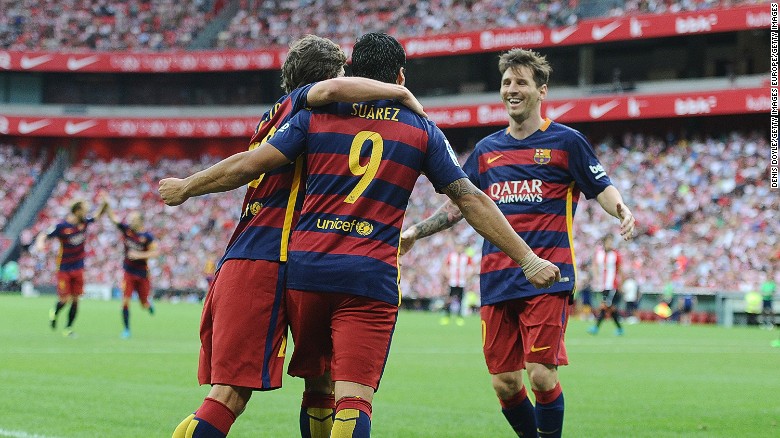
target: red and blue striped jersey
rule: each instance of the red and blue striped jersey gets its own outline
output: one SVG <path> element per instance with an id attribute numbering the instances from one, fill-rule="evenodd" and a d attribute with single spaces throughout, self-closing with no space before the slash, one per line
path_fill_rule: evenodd
<path id="1" fill-rule="evenodd" d="M 150 246 L 154 240 L 153 234 L 146 232 L 137 233 L 124 223 L 118 223 L 117 226 L 123 236 L 124 250 L 124 254 L 123 269 L 128 273 L 138 277 L 144 278 L 148 278 L 148 267 L 146 259 L 134 260 L 128 258 L 128 251 L 131 250 L 142 252 L 148 251 Z"/>
<path id="2" fill-rule="evenodd" d="M 291 160 L 306 152 L 308 169 L 306 195 L 300 220 L 293 233 L 290 246 L 290 265 L 288 269 L 288 287 L 303 290 L 346 293 L 368 297 L 394 304 L 400 304 L 398 248 L 402 223 L 412 189 L 421 172 L 425 173 L 436 189 L 441 190 L 452 182 L 465 177 L 445 137 L 435 124 L 394 101 L 384 100 L 364 103 L 332 105 L 322 109 L 301 112 L 279 130 L 271 143 Z"/>
<path id="3" fill-rule="evenodd" d="M 247 190 L 242 206 L 239 223 L 230 239 L 225 253 L 219 263 L 218 269 L 226 260 L 235 259 L 286 261 L 289 239 L 292 228 L 299 215 L 303 197 L 302 184 L 304 176 L 305 159 L 300 157 L 294 162 L 262 175 L 248 184 Z M 272 109 L 266 112 L 258 125 L 250 142 L 249 150 L 254 149 L 274 135 L 279 127 L 307 105 L 306 96 L 313 83 L 295 90 L 279 99 Z"/>
<path id="4" fill-rule="evenodd" d="M 573 242 L 573 218 L 581 192 L 590 200 L 612 184 L 589 143 L 582 134 L 573 129 L 547 119 L 540 129 L 523 140 L 514 139 L 506 128 L 482 139 L 464 165 L 464 169 L 473 183 L 487 194 L 497 205 L 519 236 L 523 238 L 537 255 L 554 263 L 561 270 L 561 277 L 569 277 L 569 282 L 557 283 L 548 289 L 537 289 L 527 281 L 519 266 L 495 246 L 486 240 L 483 245 L 480 279 L 482 304 L 492 304 L 517 298 L 574 290 L 576 266 Z"/>
<path id="5" fill-rule="evenodd" d="M 59 223 L 47 232 L 47 238 L 57 238 L 61 244 L 57 258 L 57 265 L 59 270 L 64 272 L 73 271 L 84 269 L 84 261 L 86 254 L 85 248 L 87 231 L 88 225 L 94 222 L 94 218 L 88 217 L 83 223 L 73 224 L 65 220 Z"/>

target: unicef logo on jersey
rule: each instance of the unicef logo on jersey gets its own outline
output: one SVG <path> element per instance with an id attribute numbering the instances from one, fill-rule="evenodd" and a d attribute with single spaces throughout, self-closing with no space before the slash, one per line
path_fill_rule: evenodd
<path id="1" fill-rule="evenodd" d="M 317 219 L 316 228 L 322 230 L 327 230 L 340 231 L 348 234 L 354 232 L 364 237 L 370 235 L 373 231 L 373 226 L 370 222 L 364 221 L 358 221 L 357 219 L 349 220 L 341 220 L 339 217 L 334 220 L 328 219 Z"/>

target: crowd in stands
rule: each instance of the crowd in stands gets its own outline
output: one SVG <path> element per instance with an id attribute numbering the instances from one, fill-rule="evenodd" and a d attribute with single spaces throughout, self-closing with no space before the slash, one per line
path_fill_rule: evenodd
<path id="1" fill-rule="evenodd" d="M 0 11 L 0 48 L 11 50 L 90 50 L 107 51 L 185 49 L 219 9 L 223 2 L 210 0 L 192 0 L 186 1 L 164 0 L 4 0 Z"/>
<path id="2" fill-rule="evenodd" d="M 13 145 L 0 143 L 0 172 L 1 176 L 0 183 L 0 228 L 2 232 L 18 206 L 27 194 L 40 174 L 45 160 L 45 154 L 37 157 L 33 156 L 31 149 L 22 149 Z M 0 241 L 0 253 L 5 248 Z"/>
<path id="3" fill-rule="evenodd" d="M 304 0 L 233 0 L 239 3 L 239 10 L 213 44 L 219 48 L 250 49 L 289 44 L 293 40 L 310 33 L 329 38 L 338 43 L 352 44 L 358 36 L 370 31 L 382 31 L 400 38 L 406 37 L 533 25 L 555 27 L 574 24 L 579 20 L 580 10 L 587 2 L 575 0 L 500 1 L 496 0 L 440 0 L 388 2 L 384 1 Z M 161 50 L 186 48 L 210 20 L 230 0 L 193 0 L 185 1 L 163 0 L 10 0 L 4 1 L 0 14 L 0 49 L 19 50 L 50 50 L 91 49 L 105 51 L 130 50 Z M 760 2 L 765 0 L 631 0 L 626 2 L 614 1 L 615 6 L 602 12 L 610 16 L 640 13 L 668 13 Z"/>
<path id="4" fill-rule="evenodd" d="M 41 212 L 37 221 L 21 240 L 29 244 L 37 233 L 43 232 L 64 218 L 72 201 L 78 199 L 88 200 L 96 213 L 103 192 L 107 193 L 112 207 L 121 221 L 132 211 L 140 211 L 144 214 L 146 227 L 157 239 L 161 255 L 150 263 L 152 286 L 156 289 L 194 290 L 206 291 L 208 276 L 213 273 L 204 271 L 209 264 L 217 263 L 235 226 L 243 197 L 242 190 L 194 198 L 177 207 L 165 206 L 157 193 L 158 180 L 170 176 L 186 176 L 216 162 L 217 158 L 205 156 L 198 160 L 161 160 L 155 164 L 135 159 L 115 159 L 108 161 L 85 159 L 71 167 L 57 186 L 47 205 Z M 88 228 L 85 282 L 120 286 L 122 278 L 123 247 L 120 233 L 105 215 Z M 54 284 L 57 241 L 53 239 L 48 241 L 47 249 L 42 253 L 32 247 L 20 258 L 20 273 L 22 280 L 32 280 L 37 285 Z"/>
<path id="5" fill-rule="evenodd" d="M 633 134 L 597 142 L 593 147 L 638 221 L 638 235 L 634 241 L 617 243 L 626 258 L 626 272 L 646 289 L 662 290 L 669 281 L 681 286 L 714 290 L 744 290 L 745 285 L 751 288 L 763 272 L 780 277 L 780 223 L 776 216 L 780 208 L 780 193 L 770 189 L 768 175 L 769 145 L 765 134 L 735 132 L 723 137 L 664 138 Z M 199 160 L 162 160 L 154 165 L 142 160 L 116 159 L 108 162 L 84 159 L 68 170 L 37 222 L 21 240 L 30 242 L 35 233 L 43 231 L 65 216 L 70 201 L 76 198 L 90 199 L 95 209 L 101 191 L 108 191 L 113 207 L 121 219 L 134 209 L 144 211 L 148 229 L 157 237 L 162 255 L 151 264 L 154 288 L 206 290 L 204 266 L 219 260 L 237 219 L 244 190 L 191 199 L 179 207 L 164 207 L 155 190 L 161 177 L 188 174 L 212 164 L 217 159 L 205 156 Z M 477 269 L 481 252 L 481 238 L 463 220 L 450 230 L 419 241 L 411 252 L 402 258 L 402 290 L 408 298 L 442 297 L 446 292 L 445 258 L 459 244 L 474 258 L 475 272 L 468 290 L 478 290 Z M 107 219 L 101 219 L 91 229 L 88 250 L 86 282 L 118 285 L 122 278 L 120 235 Z M 580 197 L 574 223 L 574 240 L 580 272 L 587 269 L 599 240 L 610 233 L 619 241 L 617 220 L 608 216 L 595 201 Z M 424 176 L 420 178 L 414 190 L 405 219 L 405 227 L 429 216 L 447 199 L 445 195 L 437 194 Z M 21 277 L 39 284 L 53 284 L 55 253 L 52 242 L 45 254 L 32 250 L 20 259 Z"/>

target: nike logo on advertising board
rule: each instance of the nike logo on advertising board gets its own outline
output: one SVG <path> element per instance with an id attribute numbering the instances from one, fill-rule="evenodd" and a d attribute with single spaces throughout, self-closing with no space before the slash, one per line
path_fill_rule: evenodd
<path id="1" fill-rule="evenodd" d="M 620 104 L 617 100 L 612 100 L 600 105 L 593 103 L 590 106 L 589 110 L 589 114 L 591 118 L 596 119 L 600 118 Z"/>
<path id="2" fill-rule="evenodd" d="M 572 103 L 567 103 L 558 107 L 548 106 L 546 110 L 546 117 L 550 119 L 554 120 L 573 109 L 575 105 Z"/>
<path id="3" fill-rule="evenodd" d="M 76 123 L 69 121 L 66 122 L 64 130 L 66 134 L 71 135 L 78 133 L 97 125 L 97 121 L 92 120 L 89 120 Z"/>
<path id="4" fill-rule="evenodd" d="M 618 28 L 622 24 L 618 21 L 607 24 L 607 25 L 603 26 L 594 25 L 592 29 L 592 36 L 594 40 L 601 40 Z"/>
<path id="5" fill-rule="evenodd" d="M 488 158 L 487 161 L 488 164 L 492 164 L 495 161 L 504 156 L 503 155 L 503 154 Z"/>
<path id="6" fill-rule="evenodd" d="M 18 130 L 20 134 L 28 134 L 49 125 L 51 123 L 48 119 L 44 119 L 34 122 L 26 122 L 25 120 L 21 120 L 18 125 Z"/>
<path id="7" fill-rule="evenodd" d="M 98 61 L 100 57 L 96 56 L 89 56 L 89 57 L 78 59 L 71 57 L 68 58 L 67 63 L 67 68 L 71 71 L 75 71 L 85 67 Z"/>
<path id="8" fill-rule="evenodd" d="M 36 57 L 29 57 L 25 55 L 20 59 L 20 65 L 22 69 L 31 69 L 40 65 L 47 62 L 52 59 L 52 55 L 44 55 Z"/>
<path id="9" fill-rule="evenodd" d="M 558 29 L 552 29 L 550 35 L 550 41 L 554 44 L 558 44 L 567 38 L 571 35 L 577 30 L 577 26 L 569 26 L 560 30 Z"/>

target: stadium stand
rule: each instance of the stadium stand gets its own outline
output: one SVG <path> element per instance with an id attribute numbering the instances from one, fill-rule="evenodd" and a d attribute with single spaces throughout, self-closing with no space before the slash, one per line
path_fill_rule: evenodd
<path id="1" fill-rule="evenodd" d="M 46 160 L 45 156 L 33 157 L 31 149 L 23 149 L 10 144 L 0 144 L 0 174 L 4 175 L 0 181 L 0 209 L 3 213 L 0 217 L 0 231 L 3 231 L 9 219 L 35 182 Z M 0 243 L 1 252 L 4 244 Z"/>
<path id="2" fill-rule="evenodd" d="M 286 45 L 303 34 L 312 33 L 329 38 L 340 44 L 352 44 L 357 36 L 369 31 L 383 31 L 402 38 L 426 35 L 539 25 L 556 27 L 574 24 L 581 18 L 692 11 L 743 4 L 761 3 L 761 0 L 673 0 L 591 1 L 559 0 L 554 1 L 436 0 L 419 2 L 407 0 L 396 3 L 375 1 L 361 2 L 347 2 L 340 0 L 237 0 L 143 1 L 89 0 L 85 1 L 18 0 L 5 2 L 0 14 L 0 48 L 11 50 L 93 50 L 103 51 L 187 49 L 209 21 L 228 3 L 238 2 L 238 11 L 216 38 L 213 47 L 243 49 L 266 48 L 270 45 Z"/>
<path id="3" fill-rule="evenodd" d="M 136 50 L 161 50 L 186 48 L 208 21 L 224 5 L 222 1 L 201 0 L 185 1 L 162 0 L 144 1 L 140 0 L 120 1 L 112 0 L 62 1 L 40 0 L 5 1 L 0 12 L 0 47 L 10 50 L 80 50 L 89 49 L 103 51 Z"/>
<path id="4" fill-rule="evenodd" d="M 780 209 L 780 195 L 768 188 L 766 174 L 769 146 L 766 136 L 759 132 L 744 133 L 735 131 L 722 138 L 704 135 L 687 138 L 659 138 L 636 133 L 594 142 L 596 152 L 633 209 L 641 234 L 635 241 L 620 244 L 628 258 L 631 274 L 646 289 L 661 290 L 667 280 L 701 290 L 741 290 L 758 271 L 780 272 L 780 260 L 769 257 L 780 244 L 780 224 L 771 217 Z M 153 285 L 158 290 L 206 290 L 206 276 L 202 271 L 208 260 L 217 262 L 234 227 L 242 190 L 193 199 L 176 209 L 164 206 L 155 192 L 157 181 L 164 176 L 188 174 L 212 164 L 217 158 L 206 156 L 196 160 L 161 160 L 154 165 L 143 159 L 81 160 L 68 170 L 34 225 L 26 232 L 28 239 L 64 217 L 71 199 L 84 198 L 96 205 L 100 191 L 108 192 L 121 218 L 133 209 L 146 212 L 148 229 L 157 237 L 163 255 L 151 264 Z M 465 243 L 478 263 L 482 239 L 463 221 L 449 231 L 419 241 L 413 251 L 402 259 L 402 289 L 407 299 L 443 297 L 446 292 L 444 260 L 457 243 Z M 88 244 L 86 282 L 118 286 L 121 281 L 121 254 L 118 234 L 108 220 L 97 221 Z M 595 203 L 581 198 L 575 218 L 575 245 L 580 269 L 586 269 L 600 237 L 614 231 L 613 222 Z M 0 148 L 4 168 L 18 184 L 4 186 L 3 208 L 10 212 L 33 183 L 42 163 L 27 158 L 17 149 L 7 145 Z M 20 260 L 21 280 L 33 280 L 36 285 L 54 284 L 54 249 L 25 252 Z M 414 189 L 405 221 L 407 225 L 428 217 L 446 200 L 422 176 Z M 475 275 L 469 289 L 478 291 L 478 279 Z"/>

